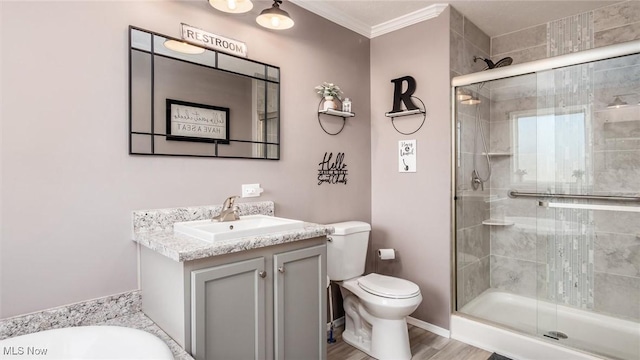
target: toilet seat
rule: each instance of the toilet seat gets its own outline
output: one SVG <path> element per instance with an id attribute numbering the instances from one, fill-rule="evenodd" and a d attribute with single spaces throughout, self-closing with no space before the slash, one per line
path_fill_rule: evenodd
<path id="1" fill-rule="evenodd" d="M 416 284 L 410 281 L 398 278 L 372 273 L 358 278 L 357 281 L 360 288 L 367 292 L 380 297 L 395 299 L 407 299 L 420 295 L 420 289 Z"/>

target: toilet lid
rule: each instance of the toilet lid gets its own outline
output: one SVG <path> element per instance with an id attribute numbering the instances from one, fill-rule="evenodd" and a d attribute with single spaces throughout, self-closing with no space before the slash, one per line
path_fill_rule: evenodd
<path id="1" fill-rule="evenodd" d="M 373 273 L 359 278 L 358 281 L 359 286 L 364 290 L 375 295 L 388 298 L 402 299 L 414 297 L 420 295 L 420 289 L 416 284 L 407 280 L 397 278 Z"/>

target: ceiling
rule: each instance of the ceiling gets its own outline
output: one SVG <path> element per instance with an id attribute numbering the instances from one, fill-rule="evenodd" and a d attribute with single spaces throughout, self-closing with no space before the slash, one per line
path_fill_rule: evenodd
<path id="1" fill-rule="evenodd" d="M 440 13 L 446 4 L 450 4 L 491 37 L 504 34 L 616 3 L 623 2 L 619 0 L 613 1 L 584 1 L 580 0 L 550 1 L 530 1 L 525 0 L 499 1 L 482 0 L 470 1 L 462 1 L 382 0 L 289 0 L 293 3 L 370 38 L 389 31 L 378 31 L 394 23 L 408 25 L 436 16 Z M 404 26 L 397 26 L 390 31 Z"/>

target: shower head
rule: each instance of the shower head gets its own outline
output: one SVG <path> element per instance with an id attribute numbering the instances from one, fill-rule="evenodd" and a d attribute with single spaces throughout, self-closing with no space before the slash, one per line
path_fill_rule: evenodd
<path id="1" fill-rule="evenodd" d="M 482 70 L 485 70 L 497 68 L 507 66 L 512 64 L 513 60 L 511 57 L 506 57 L 500 60 L 495 63 L 492 60 L 476 56 L 474 56 L 473 61 L 474 59 L 474 64 L 478 60 L 482 60 L 486 63 L 486 67 Z"/>

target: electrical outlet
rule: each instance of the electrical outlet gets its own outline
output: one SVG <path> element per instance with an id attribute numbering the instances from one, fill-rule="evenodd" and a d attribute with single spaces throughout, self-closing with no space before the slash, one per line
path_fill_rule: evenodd
<path id="1" fill-rule="evenodd" d="M 241 193 L 243 198 L 250 197 L 259 197 L 264 190 L 264 189 L 260 188 L 260 184 L 243 184 L 242 187 L 242 193 Z"/>

